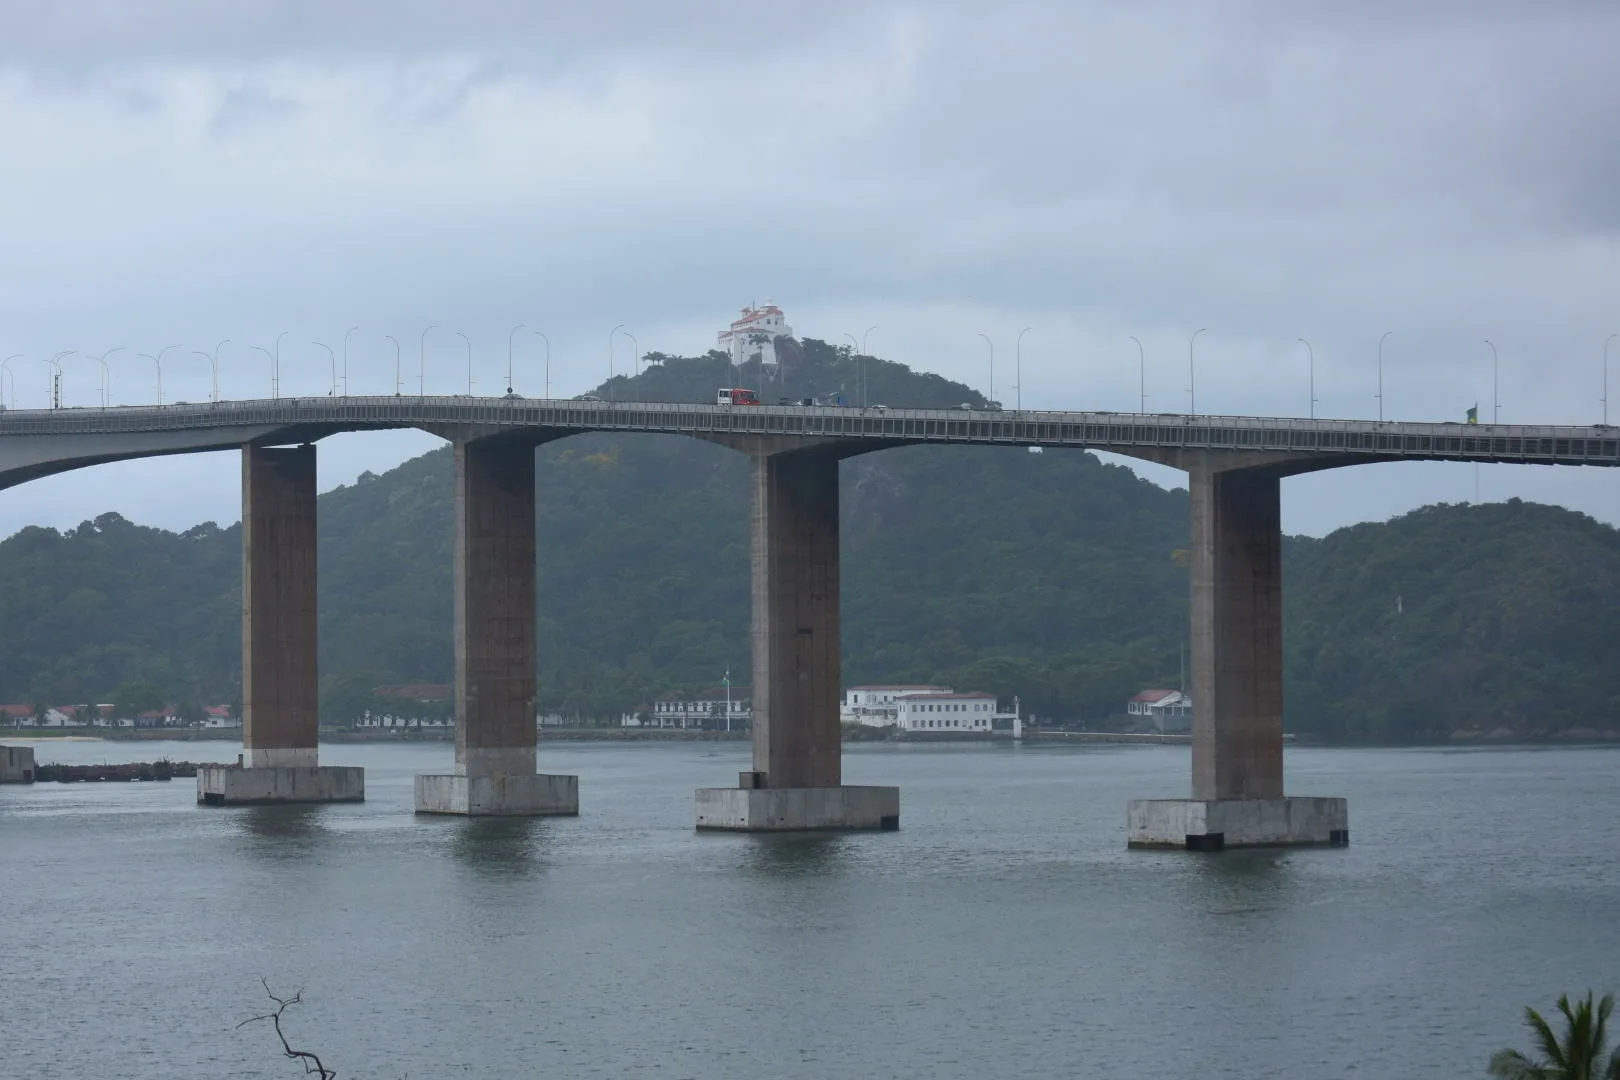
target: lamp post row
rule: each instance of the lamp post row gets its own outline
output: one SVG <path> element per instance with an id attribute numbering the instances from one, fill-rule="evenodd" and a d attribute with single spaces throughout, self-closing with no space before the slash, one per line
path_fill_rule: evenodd
<path id="1" fill-rule="evenodd" d="M 346 330 L 341 345 L 341 373 L 337 352 L 323 342 L 310 342 L 328 353 L 330 370 L 329 396 L 349 396 L 348 364 L 349 340 L 360 328 L 353 325 Z M 614 392 L 615 364 L 614 341 L 620 333 L 632 340 L 634 370 L 639 373 L 642 356 L 636 336 L 619 323 L 610 332 L 608 346 L 608 386 L 610 401 Z M 868 336 L 878 327 L 869 326 L 858 341 L 853 334 L 845 333 L 857 362 L 857 397 L 861 404 L 866 404 L 865 360 Z M 99 398 L 103 408 L 111 404 L 111 371 L 106 359 L 129 347 L 120 345 L 99 354 L 83 354 L 100 365 Z M 16 407 L 15 372 L 10 365 L 25 354 L 13 354 L 0 363 L 0 406 Z M 1608 335 L 1603 343 L 1601 389 L 1602 425 L 1609 425 L 1609 352 L 1619 332 Z M 192 353 L 209 361 L 211 372 L 211 401 L 219 401 L 219 363 L 222 350 L 232 339 L 222 339 L 211 352 L 193 349 Z M 272 398 L 279 398 L 280 347 L 287 330 L 277 335 L 274 350 L 250 345 L 270 361 Z M 1383 380 L 1384 343 L 1394 331 L 1383 331 L 1377 342 L 1377 381 L 1374 396 L 1378 403 L 1378 420 L 1385 420 Z M 76 350 L 64 350 L 43 361 L 52 368 L 52 407 L 59 407 L 63 358 L 78 355 Z M 1492 340 L 1482 341 L 1492 353 L 1492 423 L 1500 422 L 1499 352 Z M 1189 414 L 1196 415 L 1195 342 L 1208 328 L 1198 328 L 1188 340 Z M 154 354 L 138 353 L 138 358 L 153 361 L 157 404 L 162 405 L 162 357 L 181 345 L 166 345 Z M 1309 417 L 1314 419 L 1318 399 L 1315 391 L 1314 348 L 1306 338 L 1296 339 L 1307 348 Z M 1138 336 L 1129 336 L 1138 349 L 1139 411 L 1146 413 L 1145 348 Z M 508 333 L 507 393 L 514 393 L 515 335 L 528 326 L 518 323 Z M 1021 345 L 1031 326 L 1020 329 L 1015 344 L 1015 408 L 1021 409 Z M 419 335 L 418 394 L 425 396 L 426 336 L 439 326 L 433 323 Z M 987 344 L 989 372 L 989 400 L 995 401 L 995 343 L 983 330 L 977 334 Z M 543 331 L 532 331 L 544 344 L 544 396 L 550 398 L 550 339 Z M 402 393 L 401 344 L 391 335 L 383 335 L 395 350 L 395 396 Z M 466 347 L 468 367 L 468 396 L 473 392 L 473 348 L 465 332 L 457 330 Z M 6 378 L 10 379 L 9 399 L 6 390 Z"/>

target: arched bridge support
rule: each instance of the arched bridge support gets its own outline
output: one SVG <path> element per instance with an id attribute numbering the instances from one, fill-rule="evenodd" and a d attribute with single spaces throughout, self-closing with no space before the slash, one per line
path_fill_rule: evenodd
<path id="1" fill-rule="evenodd" d="M 1193 721 L 1191 799 L 1135 800 L 1128 807 L 1128 846 L 1209 850 L 1227 847 L 1348 843 L 1348 806 L 1343 798 L 1289 797 L 1284 794 L 1283 739 L 1283 590 L 1281 555 L 1280 484 L 1287 466 L 1244 466 L 1244 459 L 1205 452 L 1173 462 L 1188 469 L 1190 500 L 1190 620 Z"/>
<path id="2" fill-rule="evenodd" d="M 842 785 L 839 704 L 841 695 L 839 521 L 839 461 L 849 450 L 826 445 L 782 450 L 780 442 L 760 441 L 748 449 L 751 457 L 752 725 L 752 765 L 735 788 L 707 788 L 696 791 L 697 828 L 756 832 L 822 829 L 896 829 L 899 823 L 899 789 L 894 787 Z"/>
<path id="3" fill-rule="evenodd" d="M 243 448 L 243 753 L 236 766 L 203 767 L 197 775 L 198 802 L 207 805 L 363 801 L 364 777 L 362 768 L 321 766 L 318 761 L 318 665 L 316 497 L 316 451 L 313 445 L 275 448 L 249 445 Z"/>
<path id="4" fill-rule="evenodd" d="M 520 435 L 462 438 L 455 440 L 454 655 L 455 761 L 452 774 L 419 775 L 414 783 L 416 812 L 478 816 L 570 816 L 578 814 L 578 777 L 537 774 L 536 647 L 536 567 L 535 438 Z"/>

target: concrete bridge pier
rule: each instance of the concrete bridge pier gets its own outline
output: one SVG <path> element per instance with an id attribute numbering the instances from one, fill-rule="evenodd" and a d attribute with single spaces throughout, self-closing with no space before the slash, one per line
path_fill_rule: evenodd
<path id="1" fill-rule="evenodd" d="M 1280 470 L 1262 468 L 1220 469 L 1221 461 L 1207 458 L 1190 463 L 1191 528 L 1192 798 L 1132 801 L 1128 808 L 1128 845 L 1134 847 L 1216 850 L 1224 847 L 1347 844 L 1349 837 L 1346 799 L 1285 796 L 1283 765 L 1283 682 Z"/>
<path id="2" fill-rule="evenodd" d="M 842 785 L 839 707 L 841 692 L 839 534 L 839 454 L 825 447 L 772 452 L 762 446 L 752 452 L 751 565 L 752 611 L 752 767 L 734 788 L 702 788 L 696 792 L 696 828 L 754 832 L 823 829 L 898 829 L 899 788 Z"/>
<path id="3" fill-rule="evenodd" d="M 251 446 L 243 448 L 243 753 L 237 766 L 201 768 L 197 775 L 198 803 L 209 805 L 315 802 L 356 802 L 364 800 L 363 768 L 322 766 L 318 762 L 318 664 L 316 500 L 316 451 L 314 445 L 280 448 Z"/>
<path id="4" fill-rule="evenodd" d="M 417 776 L 415 783 L 416 812 L 478 816 L 566 816 L 578 814 L 578 777 L 536 773 L 536 551 L 535 456 L 533 439 L 488 437 L 455 442 L 456 516 L 454 585 L 455 761 L 453 773 Z"/>

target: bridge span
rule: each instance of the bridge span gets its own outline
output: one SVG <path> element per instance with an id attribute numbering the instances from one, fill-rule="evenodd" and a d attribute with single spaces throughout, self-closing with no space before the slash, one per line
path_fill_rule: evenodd
<path id="1" fill-rule="evenodd" d="M 241 766 L 198 773 L 199 803 L 362 799 L 361 772 L 319 765 L 316 745 L 315 442 L 338 432 L 419 428 L 451 441 L 455 459 L 455 761 L 451 773 L 417 777 L 417 812 L 515 815 L 578 814 L 577 777 L 539 774 L 536 755 L 535 446 L 591 431 L 684 435 L 724 444 L 751 459 L 753 759 L 735 787 L 698 789 L 697 827 L 742 830 L 899 827 L 899 789 L 841 783 L 838 462 L 887 447 L 930 443 L 1061 447 L 1114 452 L 1184 469 L 1189 475 L 1193 728 L 1191 797 L 1133 801 L 1127 811 L 1129 845 L 1184 848 L 1349 842 L 1345 799 L 1289 796 L 1284 792 L 1280 481 L 1290 475 L 1372 462 L 1428 460 L 1620 466 L 1620 429 L 1604 426 L 1512 426 L 1088 412 L 942 410 L 538 400 L 505 398 L 395 396 L 296 398 L 161 406 L 0 411 L 0 488 L 107 461 L 231 449 L 242 451 L 244 524 L 244 751 Z"/>

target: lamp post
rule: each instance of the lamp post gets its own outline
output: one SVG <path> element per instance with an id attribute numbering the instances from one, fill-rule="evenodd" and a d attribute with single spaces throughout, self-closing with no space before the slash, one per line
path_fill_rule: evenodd
<path id="1" fill-rule="evenodd" d="M 157 403 L 160 407 L 162 403 L 161 372 L 161 354 L 163 350 L 160 350 L 159 354 L 155 355 L 151 354 L 138 354 L 138 358 L 145 358 L 153 360 L 156 368 L 156 387 Z"/>
<path id="2" fill-rule="evenodd" d="M 507 394 L 513 394 L 513 337 L 518 330 L 526 328 L 523 323 L 515 326 L 509 331 L 508 346 L 508 363 Z"/>
<path id="3" fill-rule="evenodd" d="M 1145 388 L 1145 352 L 1139 339 L 1133 335 L 1128 338 L 1137 344 L 1139 355 L 1139 413 L 1145 414 L 1145 403 L 1146 399 Z"/>
<path id="4" fill-rule="evenodd" d="M 62 367 L 60 362 L 64 357 L 75 354 L 77 350 L 63 350 L 56 354 L 51 360 L 47 361 L 53 368 L 53 389 L 52 396 L 53 408 L 59 408 L 61 403 L 60 399 L 61 395 Z"/>
<path id="5" fill-rule="evenodd" d="M 437 328 L 437 324 L 433 324 L 423 330 L 419 342 L 419 397 L 425 397 L 425 339 L 430 330 Z"/>
<path id="6" fill-rule="evenodd" d="M 331 377 L 329 396 L 336 397 L 337 383 L 337 359 L 334 350 L 324 343 L 312 340 L 310 344 L 325 349 L 329 354 Z"/>
<path id="7" fill-rule="evenodd" d="M 10 366 L 10 361 L 15 359 L 22 358 L 24 354 L 13 354 L 0 363 L 0 371 L 11 377 L 12 393 L 11 399 L 12 407 L 16 408 L 15 375 Z M 3 398 L 4 383 L 0 380 L 0 398 Z"/>
<path id="8" fill-rule="evenodd" d="M 358 330 L 359 326 L 353 326 L 346 331 L 342 343 L 343 362 L 342 369 L 342 380 L 343 396 L 347 397 L 349 393 L 348 370 L 348 344 L 350 335 Z"/>
<path id="9" fill-rule="evenodd" d="M 1384 342 L 1394 331 L 1385 331 L 1380 337 L 1378 343 L 1377 388 L 1376 398 L 1379 404 L 1379 412 L 1378 416 L 1381 423 L 1384 419 L 1384 396 L 1382 392 L 1382 362 Z"/>
<path id="10" fill-rule="evenodd" d="M 1605 340 L 1603 354 L 1603 378 L 1602 382 L 1603 394 L 1602 398 L 1603 412 L 1603 425 L 1608 426 L 1607 400 L 1608 396 L 1608 362 L 1609 345 L 1619 334 L 1612 333 Z"/>
<path id="11" fill-rule="evenodd" d="M 535 330 L 536 335 L 541 337 L 545 344 L 544 381 L 544 393 L 545 399 L 549 400 L 549 365 L 551 349 L 548 336 L 543 332 Z"/>
<path id="12" fill-rule="evenodd" d="M 100 363 L 102 371 L 102 403 L 104 409 L 110 404 L 110 369 L 106 362 L 107 357 L 118 351 L 125 351 L 127 346 L 118 346 L 94 357 Z"/>
<path id="13" fill-rule="evenodd" d="M 984 332 L 980 331 L 977 335 L 985 340 L 989 349 L 989 393 L 987 397 L 990 407 L 994 407 L 994 348 L 992 339 Z"/>
<path id="14" fill-rule="evenodd" d="M 863 333 L 861 341 L 861 351 L 862 358 L 860 370 L 860 387 L 862 404 L 866 404 L 866 381 L 867 375 L 865 359 L 869 354 L 867 343 L 867 339 L 870 333 L 877 329 L 876 325 L 866 328 Z"/>
<path id="15" fill-rule="evenodd" d="M 471 397 L 473 388 L 473 352 L 470 340 L 464 332 L 457 330 L 457 335 L 461 337 L 466 346 L 467 352 L 467 370 L 468 374 L 467 389 L 468 396 Z"/>
<path id="16" fill-rule="evenodd" d="M 1498 388 L 1499 384 L 1498 376 L 1499 370 L 1497 347 L 1488 339 L 1483 342 L 1491 349 L 1493 357 L 1493 425 L 1499 423 L 1499 412 L 1500 404 Z"/>
<path id="17" fill-rule="evenodd" d="M 623 330 L 623 334 L 631 340 L 634 352 L 633 359 L 633 364 L 637 373 L 639 374 L 640 354 L 639 347 L 639 343 L 635 335 L 627 330 Z"/>
<path id="18" fill-rule="evenodd" d="M 396 386 L 395 397 L 401 396 L 401 350 L 399 342 L 391 335 L 385 335 L 385 339 L 391 342 L 394 346 L 396 357 Z"/>
<path id="19" fill-rule="evenodd" d="M 1031 330 L 1031 327 L 1024 327 L 1019 333 L 1015 343 L 1015 377 L 1016 381 L 1015 388 L 1015 410 L 1021 411 L 1021 343 L 1023 335 Z"/>
<path id="20" fill-rule="evenodd" d="M 272 372 L 272 399 L 279 399 L 279 364 L 281 341 L 289 331 L 283 331 L 276 338 Z"/>
<path id="21" fill-rule="evenodd" d="M 1306 345 L 1308 351 L 1309 375 L 1309 417 L 1314 420 L 1314 408 L 1316 401 L 1314 390 L 1314 351 L 1310 343 L 1301 336 L 1298 341 Z"/>
<path id="22" fill-rule="evenodd" d="M 865 403 L 864 386 L 864 363 L 858 343 L 855 336 L 845 331 L 842 336 L 848 338 L 851 343 L 852 356 L 856 369 L 856 378 L 855 399 L 858 405 L 864 407 Z"/>
<path id="23" fill-rule="evenodd" d="M 218 358 L 224 344 L 230 343 L 230 339 L 224 339 L 217 343 L 215 349 L 210 357 L 213 380 L 213 394 L 212 399 L 216 404 L 219 400 L 218 367 Z"/>
<path id="24" fill-rule="evenodd" d="M 613 400 L 614 389 L 613 384 L 614 371 L 613 364 L 614 359 L 613 352 L 613 342 L 619 331 L 624 328 L 624 324 L 618 324 L 610 331 L 608 359 L 608 380 L 609 402 Z"/>
<path id="25" fill-rule="evenodd" d="M 1195 383 L 1194 378 L 1194 345 L 1199 335 L 1207 331 L 1205 327 L 1194 332 L 1189 341 L 1189 415 L 1196 415 Z"/>

